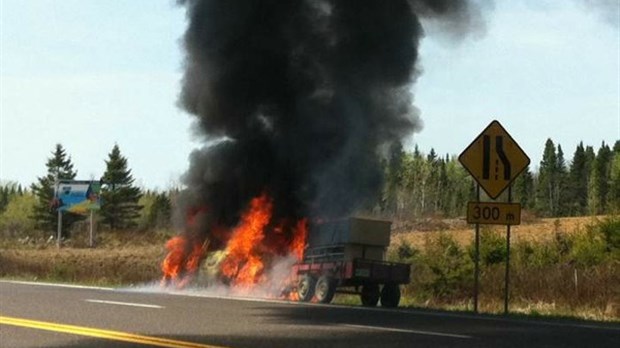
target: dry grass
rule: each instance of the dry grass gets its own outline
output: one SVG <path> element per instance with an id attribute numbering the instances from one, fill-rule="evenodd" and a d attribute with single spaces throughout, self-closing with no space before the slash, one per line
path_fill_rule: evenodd
<path id="1" fill-rule="evenodd" d="M 565 233 L 578 233 L 586 226 L 595 222 L 599 217 L 567 217 L 565 218 L 557 218 L 537 219 L 531 218 L 523 220 L 521 225 L 511 226 L 511 242 L 528 241 L 542 242 L 552 240 L 556 232 Z M 416 248 L 423 248 L 427 236 L 440 232 L 448 232 L 460 245 L 465 246 L 469 245 L 473 241 L 474 235 L 474 225 L 468 225 L 464 219 L 455 220 L 441 220 L 433 222 L 427 222 L 434 227 L 440 227 L 431 229 L 426 225 L 417 228 L 403 229 L 393 235 L 391 246 L 397 245 L 404 241 L 406 241 Z M 481 229 L 486 229 L 506 234 L 506 226 L 486 225 L 481 225 Z"/>
<path id="2" fill-rule="evenodd" d="M 83 233 L 76 233 L 73 239 L 65 241 L 62 248 L 58 249 L 54 243 L 32 239 L 16 241 L 4 241 L 0 247 L 0 277 L 83 283 L 102 285 L 126 285 L 149 282 L 159 279 L 161 275 L 160 264 L 166 252 L 164 244 L 169 235 L 162 231 L 146 233 L 120 231 L 99 233 L 96 248 L 88 248 L 88 235 Z"/>
<path id="3" fill-rule="evenodd" d="M 43 249 L 24 249 L 0 250 L 0 277 L 8 277 L 24 279 L 33 279 L 106 285 L 134 284 L 148 282 L 158 279 L 161 274 L 159 265 L 163 256 L 163 247 L 137 247 L 121 249 L 82 249 L 64 248 L 59 250 L 54 247 Z"/>

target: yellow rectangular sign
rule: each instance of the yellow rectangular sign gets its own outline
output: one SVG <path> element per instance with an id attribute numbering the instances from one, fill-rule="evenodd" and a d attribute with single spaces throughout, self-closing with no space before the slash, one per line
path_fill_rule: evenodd
<path id="1" fill-rule="evenodd" d="M 518 203 L 483 202 L 482 202 L 468 202 L 467 213 L 467 222 L 471 224 L 486 224 L 509 225 L 519 225 L 521 217 L 521 205 Z"/>

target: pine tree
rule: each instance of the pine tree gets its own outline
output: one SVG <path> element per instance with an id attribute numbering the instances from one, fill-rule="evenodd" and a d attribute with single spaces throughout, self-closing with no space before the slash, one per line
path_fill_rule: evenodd
<path id="1" fill-rule="evenodd" d="M 9 190 L 8 186 L 0 186 L 0 213 L 2 213 L 6 208 L 9 202 Z"/>
<path id="2" fill-rule="evenodd" d="M 384 195 L 382 205 L 383 210 L 389 214 L 395 214 L 397 210 L 397 195 L 399 188 L 403 185 L 401 184 L 402 172 L 402 168 L 404 153 L 403 148 L 401 143 L 397 141 L 391 144 L 389 151 L 387 162 L 385 186 Z"/>
<path id="3" fill-rule="evenodd" d="M 580 142 L 575 151 L 572 159 L 568 175 L 568 197 L 567 201 L 569 202 L 568 211 L 569 215 L 583 215 L 586 211 L 588 199 L 588 184 L 590 172 L 589 163 L 586 152 L 582 142 Z"/>
<path id="4" fill-rule="evenodd" d="M 567 198 L 568 174 L 566 164 L 564 157 L 564 153 L 560 144 L 558 144 L 557 149 L 556 163 L 555 172 L 555 181 L 553 187 L 553 198 L 555 201 L 556 210 L 554 216 L 564 216 L 568 215 L 569 205 Z"/>
<path id="5" fill-rule="evenodd" d="M 164 228 L 170 226 L 171 212 L 171 202 L 167 194 L 162 192 L 156 195 L 153 203 L 149 211 L 148 217 L 149 225 L 156 228 Z"/>
<path id="6" fill-rule="evenodd" d="M 40 230 L 46 232 L 53 232 L 57 230 L 58 218 L 57 209 L 53 207 L 54 191 L 57 180 L 74 180 L 78 172 L 73 170 L 73 165 L 70 158 L 61 144 L 57 144 L 46 164 L 47 170 L 47 175 L 37 178 L 37 183 L 31 185 L 31 189 L 37 200 L 37 203 L 32 213 L 32 217 L 35 221 L 35 227 Z M 67 212 L 63 213 L 62 224 L 63 237 L 68 237 L 70 234 L 70 227 L 77 221 L 82 218 L 78 215 Z"/>
<path id="7" fill-rule="evenodd" d="M 610 184 L 610 179 L 612 155 L 611 148 L 603 142 L 594 160 L 591 165 L 591 169 L 588 187 L 588 210 L 590 214 L 603 214 L 607 212 L 608 195 Z"/>
<path id="8" fill-rule="evenodd" d="M 119 147 L 115 144 L 106 161 L 106 170 L 102 178 L 103 185 L 101 193 L 102 203 L 101 211 L 103 223 L 109 225 L 111 229 L 120 229 L 132 227 L 136 225 L 136 221 L 142 207 L 138 204 L 141 194 L 139 187 L 133 186 L 134 180 L 128 167 L 126 158 L 122 156 Z"/>
<path id="9" fill-rule="evenodd" d="M 535 199 L 534 192 L 534 179 L 532 174 L 528 166 L 514 182 L 513 191 L 515 195 L 515 200 L 521 204 L 524 209 L 530 209 L 534 208 Z"/>
<path id="10" fill-rule="evenodd" d="M 470 175 L 458 161 L 456 158 L 446 158 L 445 163 L 445 177 L 446 183 L 442 190 L 443 196 L 442 201 L 443 207 L 443 211 L 446 216 L 457 216 L 465 214 L 467 202 L 475 199 L 475 190 L 472 194 L 472 187 L 474 187 Z"/>
<path id="11" fill-rule="evenodd" d="M 607 197 L 609 210 L 610 213 L 618 213 L 620 210 L 620 152 L 614 151 L 614 155 L 613 159 L 611 163 L 610 176 L 610 183 L 608 195 Z"/>
<path id="12" fill-rule="evenodd" d="M 427 156 L 427 165 L 429 169 L 429 175 L 427 185 L 427 199 L 428 203 L 427 209 L 422 213 L 435 213 L 439 209 L 440 203 L 440 190 L 441 184 L 440 180 L 441 162 L 439 158 L 433 147 L 431 150 Z"/>
<path id="13" fill-rule="evenodd" d="M 547 139 L 540 166 L 536 191 L 536 205 L 537 209 L 542 215 L 549 216 L 555 216 L 557 209 L 554 192 L 554 188 L 556 184 L 557 158 L 555 145 L 551 139 Z"/>

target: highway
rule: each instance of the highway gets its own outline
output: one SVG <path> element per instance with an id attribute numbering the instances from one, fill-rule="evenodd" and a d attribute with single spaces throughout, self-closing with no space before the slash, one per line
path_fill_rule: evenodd
<path id="1" fill-rule="evenodd" d="M 385 309 L 297 303 L 282 301 L 239 299 L 210 296 L 199 291 L 168 293 L 159 291 L 157 287 L 128 289 L 99 288 L 9 281 L 0 281 L 0 347 L 263 347 L 267 348 L 284 347 L 536 347 L 620 347 L 620 325 L 575 321 L 531 320 L 402 309 L 389 310 Z"/>

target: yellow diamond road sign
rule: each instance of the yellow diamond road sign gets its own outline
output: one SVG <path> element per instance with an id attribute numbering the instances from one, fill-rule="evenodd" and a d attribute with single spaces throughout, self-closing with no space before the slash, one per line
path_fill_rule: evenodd
<path id="1" fill-rule="evenodd" d="M 493 120 L 482 132 L 459 156 L 459 161 L 469 172 L 488 195 L 491 199 L 496 199 L 529 164 L 530 159 L 498 121 Z"/>

